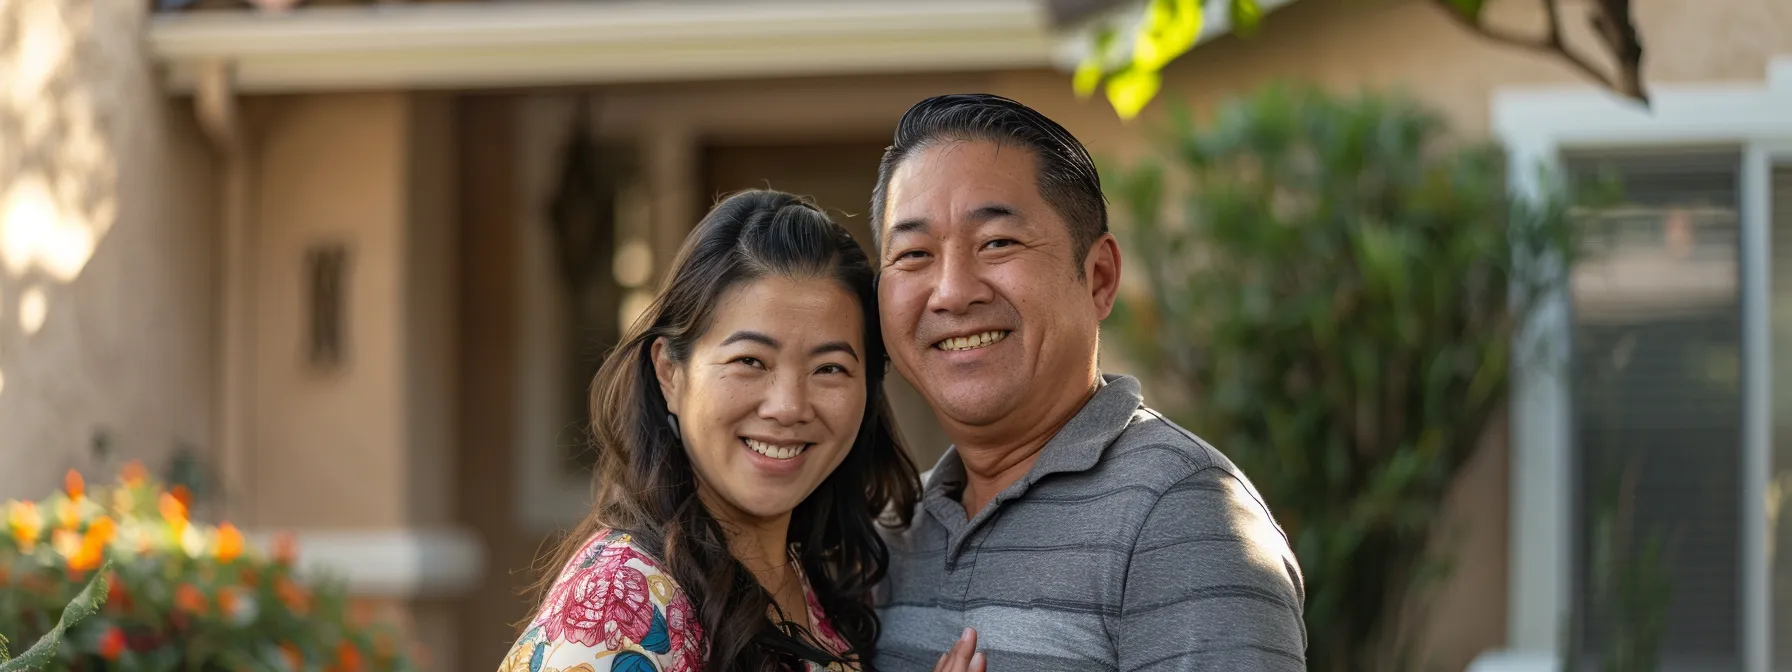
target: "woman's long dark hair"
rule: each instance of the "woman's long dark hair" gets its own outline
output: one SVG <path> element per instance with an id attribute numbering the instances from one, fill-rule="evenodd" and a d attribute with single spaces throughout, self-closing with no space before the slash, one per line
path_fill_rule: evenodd
<path id="1" fill-rule="evenodd" d="M 666 285 L 599 370 L 591 389 L 592 442 L 598 457 L 595 471 L 596 499 L 592 512 L 559 544 L 538 588 L 544 596 L 559 572 L 594 534 L 607 529 L 630 533 L 641 547 L 659 560 L 691 601 L 707 641 L 707 672 L 796 668 L 799 657 L 825 664 L 837 660 L 865 665 L 880 630 L 870 592 L 885 574 L 889 554 L 876 526 L 906 526 L 919 494 L 916 469 L 898 444 L 882 386 L 887 361 L 878 321 L 873 267 L 860 244 L 816 207 L 793 195 L 772 191 L 748 191 L 733 195 L 716 205 L 684 242 Z M 695 470 L 668 422 L 668 408 L 656 379 L 650 348 L 662 338 L 672 359 L 682 364 L 712 322 L 720 298 L 730 289 L 764 277 L 835 279 L 857 299 L 864 323 L 866 407 L 860 430 L 844 461 L 793 511 L 788 537 L 822 607 L 852 649 L 839 659 L 825 651 L 805 628 L 791 623 L 776 625 L 766 616 L 775 602 L 750 571 L 732 555 L 723 528 L 698 497 Z"/>

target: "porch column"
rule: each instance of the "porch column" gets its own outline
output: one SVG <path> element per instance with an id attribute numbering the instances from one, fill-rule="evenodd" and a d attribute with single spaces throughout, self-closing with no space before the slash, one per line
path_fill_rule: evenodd
<path id="1" fill-rule="evenodd" d="M 456 669 L 456 638 L 450 603 L 481 576 L 484 550 L 476 537 L 456 525 L 455 479 L 456 465 L 455 247 L 452 100 L 432 94 L 382 92 L 306 96 L 270 101 L 259 135 L 252 274 L 253 297 L 252 456 L 243 488 L 249 521 L 262 533 L 295 531 L 302 565 L 321 565 L 346 579 L 355 596 L 408 623 L 412 634 L 430 655 L 429 669 Z"/>
<path id="2" fill-rule="evenodd" d="M 655 285 L 667 278 L 672 261 L 684 239 L 703 215 L 697 208 L 703 202 L 700 148 L 695 132 L 689 126 L 675 120 L 649 125 L 642 135 L 642 141 L 647 187 L 651 204 L 651 242 L 654 252 Z"/>

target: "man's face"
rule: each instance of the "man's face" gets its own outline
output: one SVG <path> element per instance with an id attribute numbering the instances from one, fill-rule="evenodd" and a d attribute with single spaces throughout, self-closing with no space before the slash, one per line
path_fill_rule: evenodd
<path id="1" fill-rule="evenodd" d="M 1118 275 L 1118 256 L 1110 237 L 1104 236 L 1087 262 L 1077 257 L 1068 225 L 1039 193 L 1034 153 L 1026 149 L 982 141 L 942 141 L 911 156 L 893 170 L 882 220 L 879 298 L 883 336 L 896 369 L 920 390 L 948 429 L 1049 421 L 1056 409 L 1080 405 L 1094 379 L 1099 323 L 1110 312 Z"/>

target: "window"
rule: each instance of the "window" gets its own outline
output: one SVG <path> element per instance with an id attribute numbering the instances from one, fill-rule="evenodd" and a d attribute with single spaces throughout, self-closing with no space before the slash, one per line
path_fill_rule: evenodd
<path id="1" fill-rule="evenodd" d="M 1792 153 L 1780 157 L 1784 160 L 1772 168 L 1769 204 L 1771 228 L 1771 265 L 1770 282 L 1772 373 L 1772 472 L 1766 494 L 1768 539 L 1765 545 L 1770 557 L 1772 666 L 1776 670 L 1792 670 L 1792 514 L 1792 459 Z"/>
<path id="2" fill-rule="evenodd" d="M 1647 635 L 1653 619 L 1662 618 L 1660 659 L 1664 670 L 1739 669 L 1740 656 L 1742 500 L 1739 496 L 1743 455 L 1742 322 L 1739 197 L 1742 151 L 1734 149 L 1566 155 L 1564 164 L 1577 183 L 1599 174 L 1617 178 L 1624 188 L 1619 205 L 1584 223 L 1584 254 L 1572 273 L 1572 422 L 1574 436 L 1575 650 L 1591 664 L 1613 643 Z M 1663 582 L 1646 578 L 1651 571 L 1645 548 L 1652 543 L 1662 555 L 1654 567 L 1671 580 L 1665 603 L 1650 608 L 1651 595 Z"/>

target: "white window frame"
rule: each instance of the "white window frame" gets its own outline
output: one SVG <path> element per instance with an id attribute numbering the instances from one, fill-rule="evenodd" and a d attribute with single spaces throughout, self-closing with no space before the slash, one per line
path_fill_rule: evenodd
<path id="1" fill-rule="evenodd" d="M 1744 448 L 1742 547 L 1742 655 L 1745 672 L 1769 672 L 1771 616 L 1765 499 L 1772 461 L 1769 298 L 1770 226 L 1768 188 L 1772 164 L 1792 162 L 1792 54 L 1771 60 L 1765 83 L 1662 84 L 1655 86 L 1649 111 L 1602 90 L 1584 86 L 1503 88 L 1492 94 L 1492 129 L 1512 157 L 1510 178 L 1520 194 L 1539 194 L 1539 167 L 1558 167 L 1563 150 L 1662 147 L 1723 143 L 1744 147 L 1741 212 L 1742 246 L 1743 370 L 1764 372 L 1743 378 Z M 1565 294 L 1550 298 L 1526 339 L 1545 345 L 1551 356 L 1522 358 L 1514 370 L 1511 430 L 1508 650 L 1483 656 L 1470 670 L 1559 670 L 1563 620 L 1572 607 L 1573 482 L 1570 395 L 1564 356 L 1572 327 Z"/>

